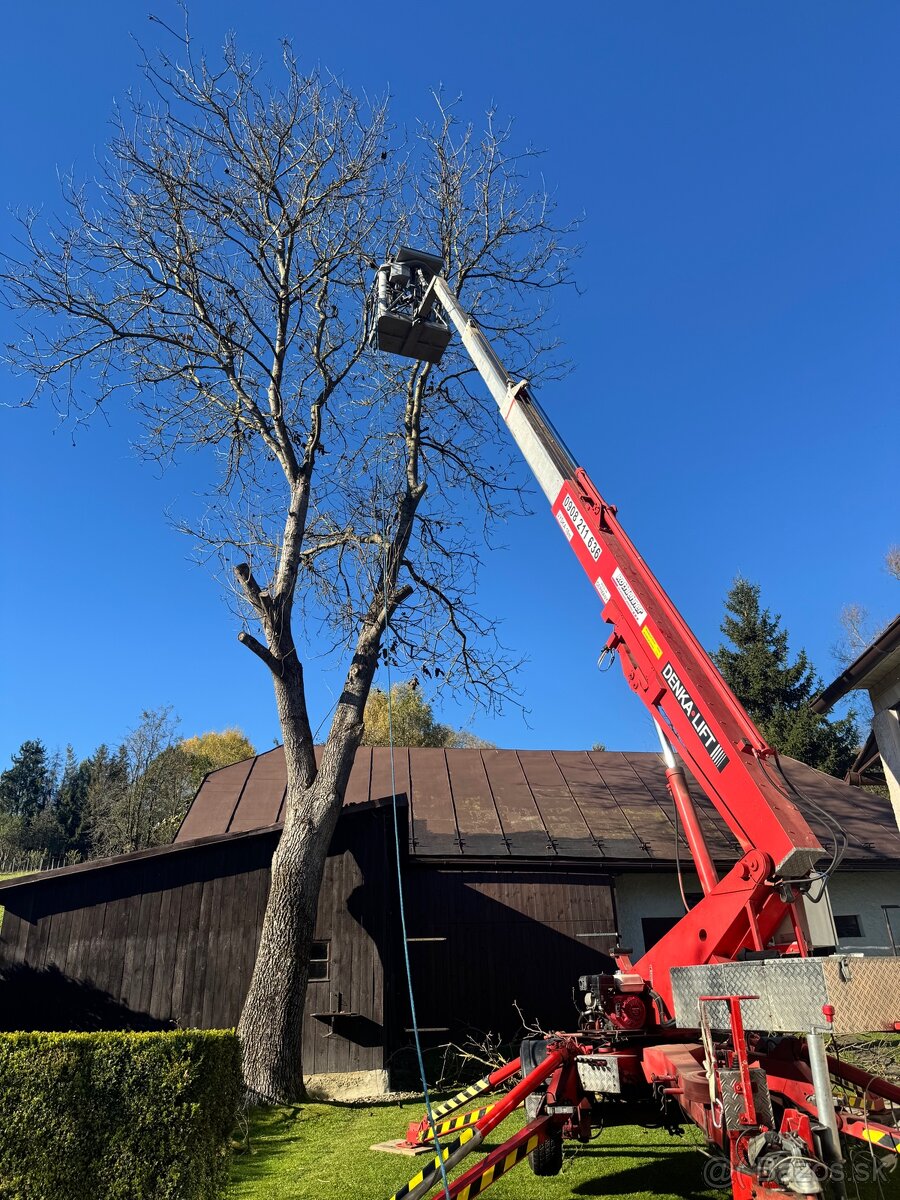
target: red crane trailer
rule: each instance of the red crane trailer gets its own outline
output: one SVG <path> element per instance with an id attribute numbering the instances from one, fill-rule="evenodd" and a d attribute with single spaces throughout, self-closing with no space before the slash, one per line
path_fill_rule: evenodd
<path id="1" fill-rule="evenodd" d="M 443 276 L 439 258 L 404 247 L 379 269 L 370 339 L 381 349 L 430 363 L 439 362 L 454 327 L 550 505 L 555 519 L 603 605 L 602 618 L 611 628 L 603 653 L 616 654 L 631 688 L 651 713 L 661 742 L 670 792 L 705 894 L 668 933 L 636 962 L 616 947 L 614 972 L 580 979 L 585 1002 L 577 1031 L 524 1041 L 518 1059 L 441 1106 L 433 1129 L 426 1120 L 409 1128 L 408 1141 L 421 1146 L 437 1139 L 441 1151 L 391 1200 L 420 1200 L 441 1190 L 443 1174 L 465 1158 L 521 1103 L 527 1111 L 526 1126 L 450 1183 L 450 1195 L 469 1200 L 526 1157 L 538 1175 L 559 1172 L 564 1138 L 588 1141 L 610 1104 L 654 1105 L 672 1133 L 687 1119 L 702 1130 L 712 1151 L 728 1158 L 734 1200 L 802 1200 L 828 1192 L 844 1200 L 845 1148 L 856 1142 L 871 1151 L 873 1170 L 895 1165 L 900 1148 L 900 1087 L 826 1055 L 823 1035 L 899 1030 L 900 958 L 810 957 L 803 899 L 819 900 L 839 857 L 840 830 L 830 860 L 799 808 L 811 805 L 786 779 L 775 751 L 753 723 L 623 529 L 618 516 L 553 429 L 524 380 L 513 379 Z M 679 759 L 686 764 L 738 841 L 742 856 L 721 879 L 715 869 Z M 517 1073 L 522 1078 L 500 1101 L 469 1113 L 450 1115 Z"/>

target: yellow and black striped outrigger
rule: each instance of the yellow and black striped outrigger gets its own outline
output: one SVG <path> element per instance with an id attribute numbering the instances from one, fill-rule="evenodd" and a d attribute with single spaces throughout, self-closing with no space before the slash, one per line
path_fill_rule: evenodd
<path id="1" fill-rule="evenodd" d="M 453 1133 L 475 1124 L 483 1117 L 493 1110 L 494 1105 L 489 1105 L 484 1107 L 461 1115 L 436 1122 L 434 1129 L 429 1128 L 422 1132 L 419 1138 L 420 1145 L 432 1141 L 435 1137 L 440 1138 L 449 1133 Z"/>
<path id="2" fill-rule="evenodd" d="M 440 1152 L 425 1166 L 393 1195 L 389 1200 L 405 1200 L 409 1197 L 428 1194 L 440 1171 L 442 1161 L 445 1166 L 452 1165 L 448 1161 L 464 1146 L 478 1137 L 479 1143 L 481 1139 L 474 1127 L 463 1131 L 458 1139 L 441 1147 Z"/>
<path id="3" fill-rule="evenodd" d="M 486 1135 L 505 1120 L 538 1087 L 559 1068 L 566 1064 L 574 1069 L 575 1043 L 565 1043 L 549 1048 L 545 1058 L 522 1078 L 509 1092 L 495 1103 L 473 1112 L 436 1124 L 437 1152 L 427 1165 L 397 1191 L 389 1200 L 423 1200 L 438 1183 L 440 1175 L 454 1169 L 461 1160 L 481 1146 Z M 561 1128 L 563 1120 L 560 1116 L 547 1115 L 539 1117 L 514 1134 L 449 1185 L 449 1196 L 463 1200 L 471 1200 L 540 1145 L 549 1135 Z M 519 1059 L 473 1085 L 476 1095 L 483 1091 L 480 1085 L 487 1083 L 489 1087 L 519 1071 Z M 443 1146 L 439 1141 L 442 1125 L 459 1127 L 468 1122 L 454 1141 Z M 432 1113 L 446 1113 L 472 1097 L 469 1088 Z M 417 1131 L 419 1144 L 425 1141 L 421 1127 L 413 1126 L 410 1132 Z"/>
<path id="4" fill-rule="evenodd" d="M 861 1139 L 885 1151 L 894 1151 L 900 1154 L 900 1129 L 894 1129 L 881 1126 L 875 1126 L 871 1125 L 859 1131 L 856 1135 Z M 856 1134 L 855 1130 L 849 1131 Z"/>
<path id="5" fill-rule="evenodd" d="M 445 1133 L 473 1124 L 488 1112 L 491 1106 L 477 1110 L 477 1116 L 470 1113 L 463 1119 L 457 1119 L 457 1124 L 451 1124 L 446 1121 L 449 1115 L 478 1097 L 495 1089 L 520 1071 L 520 1058 L 515 1058 L 462 1090 L 446 1101 L 431 1108 L 431 1115 L 437 1126 L 437 1134 L 439 1138 Z M 410 1125 L 407 1135 L 407 1141 L 412 1145 L 421 1145 L 432 1141 L 435 1135 L 426 1116 L 417 1124 Z"/>
<path id="6" fill-rule="evenodd" d="M 432 1114 L 435 1119 L 442 1119 L 478 1096 L 490 1091 L 494 1085 L 491 1081 L 491 1076 L 487 1075 L 474 1084 L 464 1089 L 445 1102 L 432 1108 Z"/>
<path id="7" fill-rule="evenodd" d="M 456 1200 L 473 1200 L 482 1193 L 493 1183 L 538 1148 L 552 1130 L 553 1123 L 550 1118 L 543 1117 L 529 1124 L 471 1168 L 451 1185 L 451 1196 Z"/>

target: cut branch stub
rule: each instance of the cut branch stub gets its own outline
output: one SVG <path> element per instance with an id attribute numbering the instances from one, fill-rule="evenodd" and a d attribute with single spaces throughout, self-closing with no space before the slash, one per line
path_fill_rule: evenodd
<path id="1" fill-rule="evenodd" d="M 248 632 L 242 631 L 238 636 L 238 640 L 260 658 L 269 668 L 273 673 L 279 677 L 283 675 L 283 664 L 272 652 Z"/>

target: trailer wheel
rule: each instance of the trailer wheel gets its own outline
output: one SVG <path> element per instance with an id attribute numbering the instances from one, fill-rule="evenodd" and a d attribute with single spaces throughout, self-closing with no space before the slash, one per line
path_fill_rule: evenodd
<path id="1" fill-rule="evenodd" d="M 555 1132 L 528 1155 L 530 1168 L 536 1176 L 554 1176 L 560 1173 L 563 1163 L 563 1154 L 562 1133 Z"/>

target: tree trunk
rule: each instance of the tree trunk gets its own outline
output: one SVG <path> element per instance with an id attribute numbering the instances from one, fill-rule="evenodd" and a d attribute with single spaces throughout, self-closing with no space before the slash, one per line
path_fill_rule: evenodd
<path id="1" fill-rule="evenodd" d="M 305 1098 L 302 1058 L 302 1031 L 311 935 L 315 925 L 317 905 L 329 844 L 340 806 L 335 797 L 320 793 L 316 783 L 303 791 L 292 805 L 289 782 L 286 824 L 272 860 L 271 886 L 253 976 L 238 1027 L 243 1053 L 243 1073 L 246 1086 L 261 1099 L 288 1104 Z"/>
<path id="2" fill-rule="evenodd" d="M 344 729 L 340 757 L 349 763 L 345 770 L 316 772 L 303 695 L 302 673 L 299 669 L 274 682 L 284 741 L 287 781 L 284 829 L 273 856 L 270 888 L 255 967 L 238 1026 L 243 1056 L 243 1074 L 246 1087 L 264 1102 L 291 1103 L 305 1099 L 302 1056 L 302 1033 L 310 948 L 327 854 L 341 807 L 346 782 L 363 726 Z"/>

